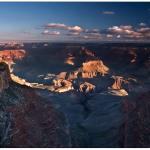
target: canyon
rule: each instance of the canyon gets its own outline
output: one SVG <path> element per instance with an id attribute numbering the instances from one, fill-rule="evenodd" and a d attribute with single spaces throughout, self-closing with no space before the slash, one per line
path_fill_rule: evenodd
<path id="1" fill-rule="evenodd" d="M 149 64 L 150 50 L 149 46 L 144 47 L 130 44 L 128 46 L 111 44 L 102 44 L 98 45 L 88 44 L 52 44 L 46 47 L 37 43 L 37 48 L 32 48 L 32 44 L 27 44 L 21 49 L 0 50 L 1 61 L 0 66 L 0 77 L 1 81 L 0 88 L 2 101 L 0 109 L 2 115 L 1 120 L 4 124 L 0 125 L 0 130 L 3 133 L 0 137 L 0 145 L 3 147 L 137 147 L 148 147 L 148 140 L 147 132 L 150 130 L 147 127 L 149 119 L 145 115 L 149 116 L 148 111 L 149 75 Z M 144 123 L 142 119 L 147 120 Z M 146 137 L 147 141 L 143 141 Z"/>

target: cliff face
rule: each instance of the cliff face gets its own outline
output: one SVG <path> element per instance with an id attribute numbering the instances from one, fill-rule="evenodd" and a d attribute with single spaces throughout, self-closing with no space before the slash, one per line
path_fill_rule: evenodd
<path id="1" fill-rule="evenodd" d="M 25 50 L 19 49 L 21 50 L 6 50 L 0 51 L 0 59 L 8 61 L 11 61 L 15 59 L 23 59 L 21 58 L 25 57 L 26 53 Z"/>
<path id="2" fill-rule="evenodd" d="M 0 51 L 0 63 L 2 61 L 7 63 L 9 65 L 10 71 L 12 68 L 11 67 L 15 62 L 15 60 L 19 60 L 23 59 L 26 55 L 26 54 L 25 50 L 19 49 L 21 50 L 6 50 Z"/>
<path id="3" fill-rule="evenodd" d="M 0 115 L 1 113 L 0 122 L 0 147 L 66 147 L 70 146 L 69 136 L 67 130 L 65 119 L 64 119 L 62 114 L 61 114 L 53 108 L 51 104 L 47 102 L 42 98 L 35 93 L 35 90 L 29 87 L 20 85 L 12 81 L 10 75 L 9 69 L 6 63 L 2 62 L 0 65 L 0 93 Z"/>
<path id="4" fill-rule="evenodd" d="M 125 122 L 123 127 L 122 128 L 122 135 L 123 135 L 122 139 L 122 143 L 123 147 L 139 148 L 139 147 L 143 148 L 147 148 L 150 147 L 150 137 L 149 139 L 150 128 L 149 124 L 150 120 L 150 110 L 149 112 L 150 106 L 150 92 L 144 92 L 146 93 L 141 93 L 134 97 L 124 101 L 123 108 L 124 108 L 125 116 Z"/>
<path id="5" fill-rule="evenodd" d="M 1 62 L 0 65 L 0 93 L 1 93 L 10 86 L 9 85 L 9 84 L 11 80 L 9 69 L 7 64 L 3 62 Z"/>

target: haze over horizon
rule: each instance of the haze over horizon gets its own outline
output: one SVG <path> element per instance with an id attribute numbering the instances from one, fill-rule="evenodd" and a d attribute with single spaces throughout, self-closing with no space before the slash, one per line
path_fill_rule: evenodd
<path id="1" fill-rule="evenodd" d="M 87 3 L 79 2 L 43 2 L 45 3 L 39 2 L 8 2 L 0 2 L 0 11 L 1 25 L 0 32 L 1 36 L 0 38 L 0 42 L 15 40 L 18 41 L 39 41 L 62 42 L 66 41 L 73 42 L 95 42 L 108 41 L 112 42 L 117 41 L 135 41 L 133 42 L 145 41 L 149 42 L 150 38 L 150 23 L 149 19 L 150 13 L 150 3 L 136 3 L 126 2 L 122 3 L 110 2 L 96 2 L 92 3 L 86 2 Z"/>

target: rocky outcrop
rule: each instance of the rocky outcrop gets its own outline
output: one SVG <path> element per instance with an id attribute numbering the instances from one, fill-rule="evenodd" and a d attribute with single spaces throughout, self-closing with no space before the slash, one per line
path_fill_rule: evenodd
<path id="1" fill-rule="evenodd" d="M 112 86 L 110 87 L 115 90 L 120 90 L 122 87 L 123 77 L 119 76 L 112 76 L 112 77 L 114 80 L 114 82 Z"/>
<path id="2" fill-rule="evenodd" d="M 114 82 L 111 87 L 108 87 L 108 93 L 113 94 L 111 95 L 122 96 L 128 96 L 128 92 L 124 89 L 123 89 L 122 85 L 123 83 L 126 84 L 129 82 L 126 80 L 124 80 L 124 78 L 120 76 L 112 76 L 112 77 L 114 80 Z"/>
<path id="3" fill-rule="evenodd" d="M 14 64 L 15 60 L 20 60 L 25 57 L 26 53 L 25 50 L 19 49 L 21 50 L 4 50 L 0 51 L 0 63 L 2 61 L 7 63 L 9 66 L 11 72 L 12 70 L 11 66 Z"/>
<path id="4" fill-rule="evenodd" d="M 6 60 L 10 60 L 10 61 L 14 59 L 23 59 L 21 58 L 25 57 L 26 53 L 25 50 L 19 49 L 21 50 L 6 50 L 0 51 L 0 59 L 8 61 Z"/>
<path id="5" fill-rule="evenodd" d="M 92 78 L 98 75 L 99 74 L 103 76 L 106 74 L 108 74 L 109 68 L 103 64 L 104 63 L 100 60 L 92 60 L 87 62 L 86 62 L 82 64 L 83 66 L 81 68 L 81 74 L 82 78 Z"/>
<path id="6" fill-rule="evenodd" d="M 53 82 L 53 87 L 55 92 L 60 92 L 58 93 L 66 92 L 72 90 L 73 90 L 72 82 L 68 81 L 69 80 L 59 79 L 54 79 Z"/>
<path id="7" fill-rule="evenodd" d="M 85 82 L 81 84 L 80 85 L 79 91 L 85 93 L 89 93 L 94 92 L 94 91 L 96 87 L 96 86 L 87 82 Z"/>
<path id="8" fill-rule="evenodd" d="M 79 71 L 77 70 L 75 71 L 74 71 L 67 73 L 66 79 L 69 80 L 73 80 L 78 78 L 79 76 Z"/>
<path id="9" fill-rule="evenodd" d="M 0 93 L 1 93 L 6 89 L 10 86 L 9 85 L 10 81 L 11 81 L 9 68 L 7 64 L 3 62 L 1 62 L 0 65 Z"/>
<path id="10" fill-rule="evenodd" d="M 68 54 L 68 56 L 65 61 L 66 64 L 73 65 L 75 64 L 74 59 L 75 61 L 75 57 L 71 55 L 73 54 Z"/>

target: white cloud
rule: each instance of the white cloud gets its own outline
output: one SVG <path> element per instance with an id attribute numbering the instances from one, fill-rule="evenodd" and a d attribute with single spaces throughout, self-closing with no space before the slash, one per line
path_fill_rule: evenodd
<path id="1" fill-rule="evenodd" d="M 48 24 L 44 27 L 51 29 L 57 29 L 68 30 L 72 32 L 82 32 L 83 31 L 82 27 L 78 26 L 68 26 L 64 24 L 60 23 L 50 23 Z"/>
<path id="2" fill-rule="evenodd" d="M 44 30 L 42 33 L 42 34 L 47 35 L 60 35 L 60 32 L 56 31 L 51 31 L 51 32 L 47 30 Z"/>
<path id="3" fill-rule="evenodd" d="M 70 27 L 72 26 L 67 26 L 67 29 L 74 32 L 82 32 L 83 30 L 80 26 L 76 26 Z"/>
<path id="4" fill-rule="evenodd" d="M 109 38 L 113 38 L 113 35 L 111 34 L 107 34 L 106 37 Z"/>
<path id="5" fill-rule="evenodd" d="M 62 29 L 66 29 L 68 27 L 64 24 L 58 23 L 50 23 L 45 26 L 47 28 Z"/>
<path id="6" fill-rule="evenodd" d="M 117 39 L 124 40 L 139 40 L 150 39 L 150 27 L 149 27 L 144 23 L 140 23 L 139 26 L 135 27 L 131 25 L 124 25 L 108 27 L 109 28 L 101 30 L 99 29 L 85 29 L 77 25 L 75 26 L 68 26 L 64 24 L 60 23 L 49 23 L 49 24 L 45 26 L 45 30 L 41 33 L 47 35 L 60 35 L 60 32 L 58 31 L 63 30 L 65 31 L 62 31 L 61 35 L 64 35 L 66 38 L 68 35 L 68 39 L 71 38 L 87 40 L 109 40 L 113 39 L 113 40 Z M 57 31 L 52 31 L 55 30 Z"/>
<path id="7" fill-rule="evenodd" d="M 121 38 L 121 35 L 117 35 L 117 38 Z"/>
<path id="8" fill-rule="evenodd" d="M 124 38 L 132 38 L 136 39 L 143 38 L 143 36 L 141 32 L 138 31 L 142 29 L 135 29 L 130 25 L 122 25 L 120 26 L 115 26 L 108 28 L 108 31 L 112 34 L 119 35 Z"/>

